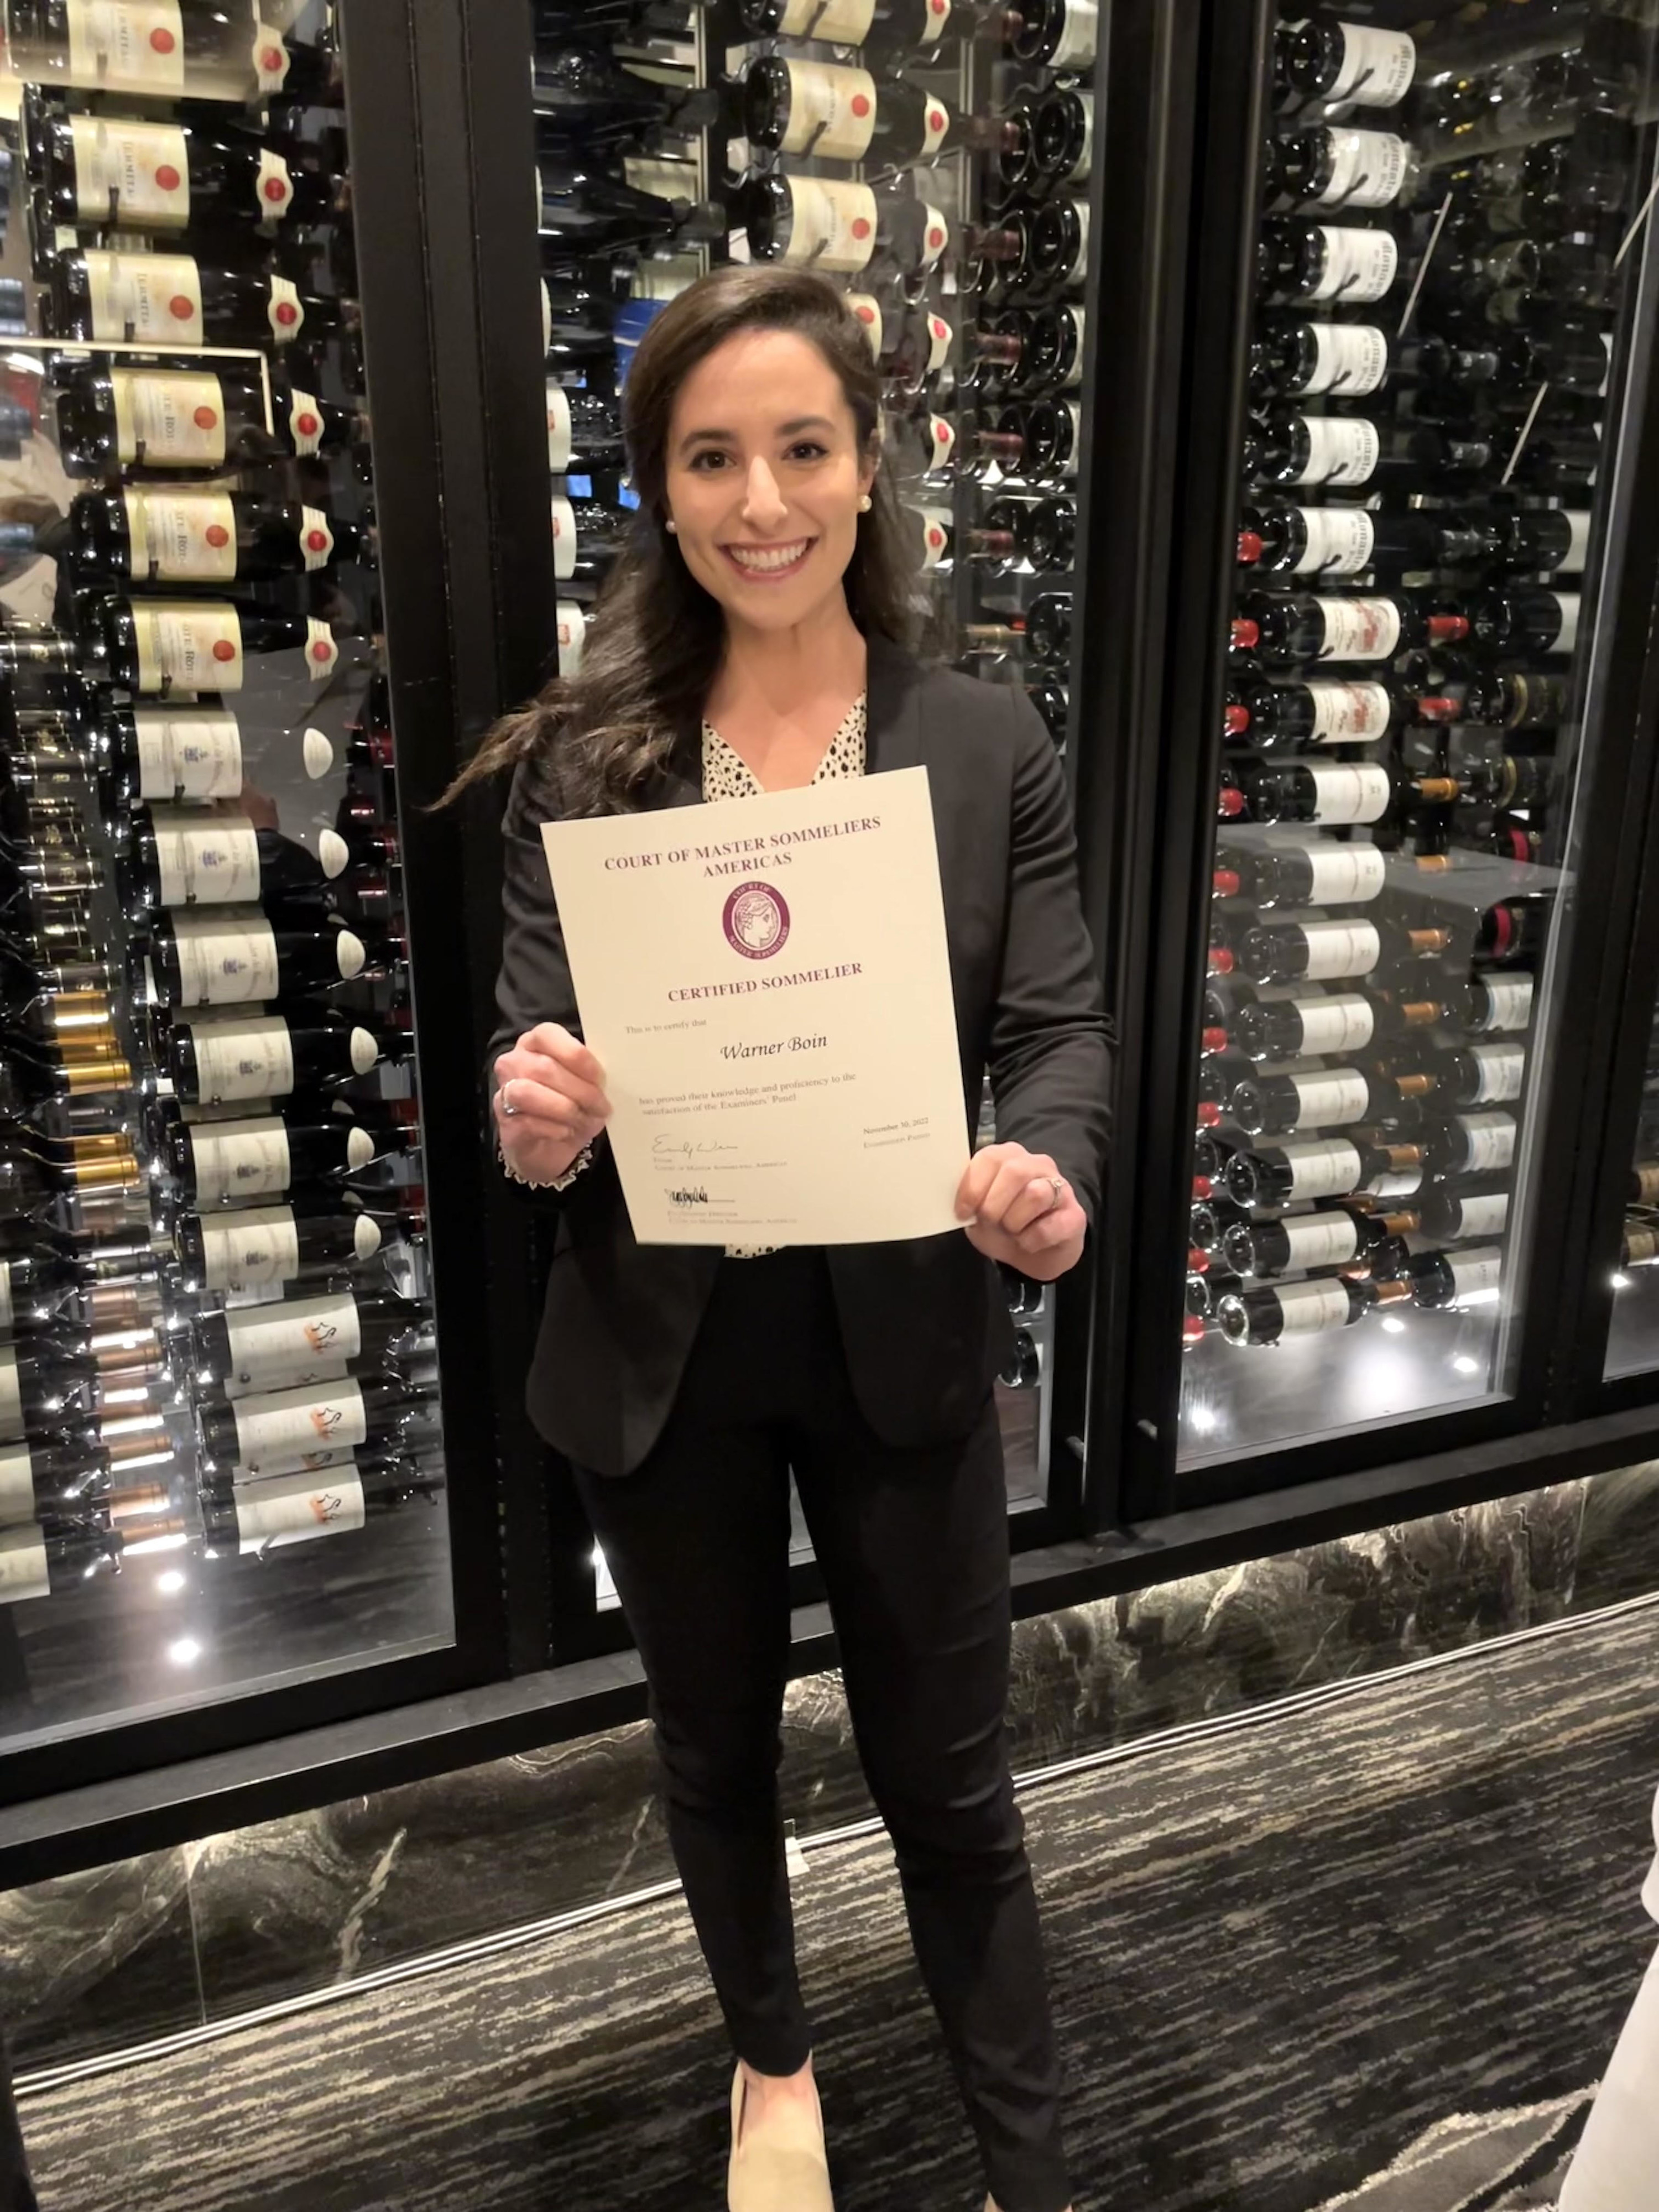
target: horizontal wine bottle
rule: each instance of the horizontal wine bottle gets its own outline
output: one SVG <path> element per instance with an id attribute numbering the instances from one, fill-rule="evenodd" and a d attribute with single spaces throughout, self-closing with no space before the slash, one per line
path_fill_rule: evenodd
<path id="1" fill-rule="evenodd" d="M 347 1466 L 315 1477 L 304 1474 L 252 1483 L 225 1493 L 211 1492 L 202 1500 L 204 1531 L 210 1546 L 253 1555 L 298 1542 L 313 1540 L 364 1527 L 368 1520 L 418 1501 L 429 1505 L 441 1492 L 441 1483 L 429 1476 L 392 1471 L 378 1476 Z"/>
<path id="2" fill-rule="evenodd" d="M 390 1295 L 366 1295 L 343 1289 L 200 1315 L 182 1326 L 189 1335 L 191 1357 L 199 1376 L 262 1389 L 294 1389 L 314 1379 L 345 1375 L 356 1361 L 369 1360 L 380 1370 L 402 1349 L 410 1348 L 430 1326 L 430 1315 L 418 1304 Z"/>
<path id="3" fill-rule="evenodd" d="M 1327 490 L 1352 489 L 1364 494 L 1396 488 L 1408 495 L 1430 488 L 1473 483 L 1503 465 L 1492 441 L 1426 422 L 1374 420 L 1370 416 L 1333 414 L 1311 416 L 1291 408 L 1276 408 L 1247 435 L 1246 476 L 1250 481 L 1290 487 L 1318 486 Z"/>
<path id="4" fill-rule="evenodd" d="M 1459 1105 L 1483 1105 L 1512 1102 L 1521 1098 L 1525 1078 L 1526 1050 L 1522 1044 L 1513 1042 L 1471 1043 L 1445 1056 L 1440 1066 L 1438 1080 L 1449 1098 Z"/>
<path id="5" fill-rule="evenodd" d="M 214 100 L 244 105 L 258 100 L 294 99 L 309 105 L 338 104 L 343 88 L 339 55 L 331 45 L 313 46 L 296 41 L 258 21 L 228 11 L 216 0 L 138 0 L 138 4 L 100 4 L 99 0 L 5 0 L 4 22 L 12 66 L 25 82 L 165 100 Z"/>
<path id="6" fill-rule="evenodd" d="M 1382 225 L 1354 226 L 1306 222 L 1279 216 L 1265 218 L 1259 233 L 1256 280 L 1259 297 L 1279 305 L 1303 302 L 1372 305 L 1389 296 L 1401 281 L 1401 262 L 1399 244 L 1391 229 Z"/>
<path id="7" fill-rule="evenodd" d="M 296 1087 L 325 1088 L 368 1074 L 378 1064 L 391 1040 L 384 1034 L 348 1017 L 329 1018 L 322 1008 L 313 1008 L 294 1018 L 281 1013 L 261 1012 L 232 1019 L 173 1022 L 165 1041 L 161 1061 L 179 1097 L 189 1103 L 274 1099 L 290 1094 Z"/>
<path id="8" fill-rule="evenodd" d="M 1274 94 L 1281 109 L 1292 110 L 1316 101 L 1331 109 L 1350 105 L 1368 109 L 1396 106 L 1411 88 L 1418 66 L 1415 44 L 1409 33 L 1345 22 L 1328 15 L 1281 22 L 1275 27 L 1273 63 Z"/>
<path id="9" fill-rule="evenodd" d="M 1412 998 L 1384 993 L 1340 992 L 1260 1000 L 1238 1008 L 1233 1018 L 1239 1046 L 1252 1060 L 1282 1060 L 1358 1051 L 1376 1039 L 1391 1039 L 1425 1031 L 1445 1018 L 1447 1009 L 1437 997 Z"/>
<path id="10" fill-rule="evenodd" d="M 1332 842 L 1280 848 L 1240 856 L 1240 890 L 1260 908 L 1368 903 L 1381 895 L 1386 881 L 1386 858 L 1376 846 L 1361 842 L 1344 843 Z"/>
<path id="11" fill-rule="evenodd" d="M 47 1338 L 28 1338 L 0 1346 L 0 1441 L 16 1441 L 27 1436 L 46 1435 L 92 1412 L 98 1363 L 89 1352 L 70 1348 Z"/>
<path id="12" fill-rule="evenodd" d="M 1252 981 L 1261 984 L 1290 982 L 1304 977 L 1320 979 L 1370 975 L 1380 967 L 1430 960 L 1445 954 L 1452 942 L 1452 932 L 1441 927 L 1409 928 L 1387 917 L 1261 923 L 1243 933 L 1239 950 L 1239 964 Z"/>
<path id="13" fill-rule="evenodd" d="M 80 494 L 70 505 L 70 562 L 84 579 L 112 579 L 116 584 L 256 581 L 328 569 L 337 561 L 372 559 L 373 542 L 367 531 L 301 501 L 256 495 L 182 489 L 151 489 L 129 485 L 115 490 Z"/>
<path id="14" fill-rule="evenodd" d="M 1504 1255 L 1500 1247 L 1481 1247 L 1458 1253 L 1434 1252 L 1421 1255 L 1409 1261 L 1406 1273 L 1419 1305 L 1431 1309 L 1449 1309 L 1473 1298 L 1487 1301 L 1500 1286 Z"/>
<path id="15" fill-rule="evenodd" d="M 169 1121 L 161 1141 L 168 1167 L 186 1201 L 206 1209 L 230 1200 L 278 1199 L 295 1188 L 320 1183 L 339 1183 L 383 1157 L 410 1149 L 419 1140 L 417 1128 L 399 1132 L 379 1127 L 351 1115 L 321 1115 L 314 1109 L 291 1117 L 270 1115 L 192 1121 Z"/>
<path id="16" fill-rule="evenodd" d="M 1472 643 L 1478 651 L 1494 653 L 1531 655 L 1571 654 L 1577 648 L 1581 600 L 1577 593 L 1559 593 L 1541 586 L 1522 587 L 1477 599 L 1471 608 L 1469 629 Z"/>
<path id="17" fill-rule="evenodd" d="M 223 1404 L 199 1403 L 195 1413 L 202 1455 L 211 1466 L 242 1468 L 252 1473 L 301 1454 L 384 1446 L 394 1441 L 435 1399 L 435 1391 L 419 1387 L 402 1376 L 363 1376 L 326 1383 L 262 1393 Z"/>
<path id="18" fill-rule="evenodd" d="M 100 1567 L 112 1568 L 122 1547 L 120 1539 L 111 1531 L 68 1520 L 0 1529 L 0 1604 L 15 1603 L 80 1589 Z"/>
<path id="19" fill-rule="evenodd" d="M 369 954 L 362 939 L 346 927 L 277 931 L 260 908 L 237 906 L 197 913 L 162 913 L 153 926 L 149 940 L 150 970 L 159 1001 L 168 1006 L 216 1006 L 325 992 L 362 977 Z"/>
<path id="20" fill-rule="evenodd" d="M 743 133 L 752 144 L 787 155 L 859 162 L 882 168 L 902 168 L 938 154 L 951 136 L 951 113 L 942 100 L 901 78 L 878 77 L 867 70 L 770 56 L 759 58 L 749 66 L 743 87 Z"/>
<path id="21" fill-rule="evenodd" d="M 1395 1273 L 1405 1256 L 1404 1238 L 1420 1226 L 1418 1211 L 1382 1212 L 1338 1204 L 1261 1224 L 1238 1219 L 1224 1232 L 1223 1247 L 1227 1263 L 1239 1276 L 1261 1278 L 1363 1262 L 1374 1273 Z"/>
<path id="22" fill-rule="evenodd" d="M 0 1528 L 9 1530 L 41 1522 L 96 1516 L 111 1485 L 111 1465 L 108 1452 L 78 1437 L 70 1443 L 41 1439 L 0 1443 Z"/>
<path id="23" fill-rule="evenodd" d="M 1019 61 L 1039 64 L 1058 74 L 1087 74 L 1097 58 L 1099 10 L 1096 0 L 1022 0 L 1018 9 L 1006 12 L 1005 26 L 1009 47 Z"/>
<path id="24" fill-rule="evenodd" d="M 1470 635 L 1470 620 L 1424 592 L 1332 598 L 1309 593 L 1246 593 L 1232 629 L 1235 647 L 1258 653 L 1268 665 L 1290 665 L 1312 660 L 1389 661 L 1407 650 L 1460 643 Z"/>
<path id="25" fill-rule="evenodd" d="M 1425 1133 L 1425 1161 L 1436 1176 L 1458 1176 L 1506 1170 L 1513 1165 L 1517 1128 L 1514 1115 L 1498 1109 L 1454 1115 Z"/>
<path id="26" fill-rule="evenodd" d="M 271 368 L 271 420 L 267 426 L 263 381 L 257 368 L 223 360 L 209 368 L 131 367 L 64 356 L 52 364 L 60 453 L 66 471 L 73 476 L 111 477 L 130 469 L 219 471 L 288 455 L 302 458 L 339 451 L 367 435 L 367 417 L 321 400 L 295 382 L 278 364 Z"/>
<path id="27" fill-rule="evenodd" d="M 330 170 L 324 149 L 285 137 L 265 137 L 208 118 L 177 123 L 69 112 L 58 104 L 40 103 L 32 119 L 31 171 L 38 187 L 36 206 L 44 234 L 76 227 L 164 233 L 289 222 L 311 225 L 337 217 L 345 208 L 345 179 Z"/>
<path id="28" fill-rule="evenodd" d="M 305 673 L 315 684 L 332 677 L 340 653 L 330 625 L 313 617 L 288 615 L 229 599 L 103 599 L 88 611 L 93 626 L 87 645 L 91 672 L 133 692 L 147 695 L 237 691 L 243 688 L 247 655 L 299 649 L 304 655 Z"/>
<path id="29" fill-rule="evenodd" d="M 1433 1079 L 1424 1075 L 1370 1074 L 1352 1066 L 1316 1069 L 1297 1073 L 1253 1074 L 1233 1086 L 1228 1117 L 1250 1138 L 1288 1136 L 1315 1129 L 1370 1124 L 1392 1131 L 1414 1127 L 1420 1119 L 1419 1098 L 1434 1087 Z"/>
<path id="30" fill-rule="evenodd" d="M 138 343 L 168 354 L 204 347 L 248 348 L 337 337 L 357 326 L 356 302 L 301 290 L 295 281 L 276 270 L 232 261 L 224 247 L 217 261 L 193 255 L 116 252 L 87 249 L 64 253 L 52 264 L 46 304 L 49 337 L 98 343 Z"/>
<path id="31" fill-rule="evenodd" d="M 1277 1344 L 1294 1336 L 1327 1333 L 1353 1325 L 1377 1306 L 1411 1298 L 1411 1287 L 1403 1282 L 1357 1281 L 1340 1277 L 1315 1279 L 1249 1290 L 1221 1299 L 1217 1316 L 1223 1335 L 1231 1343 L 1254 1346 Z"/>
<path id="32" fill-rule="evenodd" d="M 72 1324 L 81 1313 L 89 1273 L 84 1265 L 46 1251 L 21 1251 L 0 1256 L 0 1339 L 48 1333 Z"/>
<path id="33" fill-rule="evenodd" d="M 1511 533 L 1450 513 L 1423 510 L 1406 514 L 1379 514 L 1360 506 L 1336 504 L 1310 507 L 1273 499 L 1247 509 L 1237 540 L 1239 563 L 1266 574 L 1341 577 L 1474 567 L 1498 562 L 1504 555 Z"/>
<path id="34" fill-rule="evenodd" d="M 248 903 L 323 883 L 322 865 L 306 848 L 275 831 L 256 828 L 246 816 L 215 813 L 202 808 L 141 804 L 131 807 L 117 871 L 128 919 L 141 921 L 157 908 Z"/>
<path id="35" fill-rule="evenodd" d="M 1267 204 L 1274 212 L 1329 207 L 1347 210 L 1376 209 L 1412 202 L 1417 196 L 1423 173 L 1421 162 L 1408 141 L 1389 131 L 1324 125 L 1303 129 L 1270 142 L 1264 190 Z"/>
<path id="36" fill-rule="evenodd" d="M 896 185 L 878 186 L 847 180 L 767 174 L 752 175 L 740 186 L 736 206 L 753 258 L 847 274 L 857 273 L 880 258 L 907 276 L 918 277 L 937 265 L 951 241 L 950 225 L 943 211 Z"/>
<path id="37" fill-rule="evenodd" d="M 1265 750 L 1284 743 L 1338 744 L 1373 743 L 1411 724 L 1438 724 L 1459 719 L 1455 697 L 1424 693 L 1391 679 L 1372 678 L 1350 682 L 1330 679 L 1246 686 L 1228 710 L 1227 732 Z"/>
<path id="38" fill-rule="evenodd" d="M 378 1219 L 363 1211 L 342 1209 L 333 1200 L 295 1200 L 290 1203 L 266 1207 L 231 1206 L 216 1214 L 189 1213 L 179 1216 L 172 1233 L 188 1290 L 216 1292 L 291 1282 L 307 1275 L 343 1273 L 374 1260 L 382 1249 L 383 1235 Z"/>
<path id="39" fill-rule="evenodd" d="M 1510 1194 L 1506 1186 L 1489 1185 L 1449 1188 L 1437 1187 L 1425 1194 L 1421 1209 L 1423 1233 L 1438 1241 L 1503 1236 L 1506 1228 Z"/>
<path id="40" fill-rule="evenodd" d="M 1362 1191 L 1386 1198 L 1413 1195 L 1421 1184 L 1425 1164 L 1424 1150 L 1415 1143 L 1387 1144 L 1338 1137 L 1316 1137 L 1255 1150 L 1237 1152 L 1225 1162 L 1224 1178 L 1228 1193 L 1240 1206 L 1286 1205 L 1298 1200 L 1351 1196 Z"/>

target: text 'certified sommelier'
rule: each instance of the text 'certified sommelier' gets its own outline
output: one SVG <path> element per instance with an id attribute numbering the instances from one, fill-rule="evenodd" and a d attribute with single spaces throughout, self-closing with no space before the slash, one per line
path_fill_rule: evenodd
<path id="1" fill-rule="evenodd" d="M 969 1152 L 927 771 L 916 768 L 726 802 L 544 824 L 543 832 L 586 1042 L 599 1058 L 613 1109 L 607 1128 L 635 1233 L 641 1243 L 791 1245 L 913 1238 L 960 1229 L 953 1202 Z"/>

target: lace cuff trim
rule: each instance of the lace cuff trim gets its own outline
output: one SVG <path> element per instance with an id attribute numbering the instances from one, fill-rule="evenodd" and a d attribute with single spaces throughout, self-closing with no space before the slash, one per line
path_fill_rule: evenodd
<path id="1" fill-rule="evenodd" d="M 507 1177 L 526 1187 L 561 1191 L 569 1187 L 592 1162 L 593 1145 L 590 1142 L 582 1148 L 568 1169 L 558 1177 L 550 1181 L 526 1176 L 519 1173 L 512 1165 L 498 1145 L 498 1158 L 503 1172 Z"/>

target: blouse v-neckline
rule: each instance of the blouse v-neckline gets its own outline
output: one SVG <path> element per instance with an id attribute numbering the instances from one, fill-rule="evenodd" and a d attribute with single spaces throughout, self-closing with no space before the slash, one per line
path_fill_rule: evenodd
<path id="1" fill-rule="evenodd" d="M 741 757 L 706 719 L 702 725 L 703 796 L 706 801 L 766 794 L 765 788 Z M 825 781 L 863 775 L 866 761 L 867 692 L 855 700 L 831 739 L 806 788 Z"/>

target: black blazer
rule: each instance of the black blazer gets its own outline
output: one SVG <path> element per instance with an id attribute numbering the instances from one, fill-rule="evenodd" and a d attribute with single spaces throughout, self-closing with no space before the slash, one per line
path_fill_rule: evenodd
<path id="1" fill-rule="evenodd" d="M 887 641 L 872 638 L 868 650 L 867 773 L 927 765 L 937 835 L 968 1130 L 976 1124 L 983 1071 L 991 1073 L 999 1137 L 1051 1155 L 1094 1220 L 1109 1122 L 1106 1028 L 1076 882 L 1075 845 L 1063 775 L 1046 728 L 1022 692 L 923 665 Z M 622 1476 L 641 1462 L 661 1431 L 722 1256 L 721 1247 L 641 1245 L 635 1240 L 612 1159 L 602 1137 L 593 1163 L 563 1194 L 508 1186 L 561 1215 L 539 1336 L 527 1388 L 527 1409 L 543 1437 L 579 1465 Z M 894 1446 L 937 1445 L 969 1432 L 1012 1347 L 1012 1330 L 996 1267 L 957 1231 L 923 1239 L 826 1248 L 853 1389 L 875 1433 Z M 580 1035 L 579 1017 L 538 825 L 558 811 L 546 762 L 530 759 L 517 769 L 503 821 L 505 938 L 489 1066 L 538 1022 L 553 1019 Z M 660 807 L 701 803 L 701 744 L 682 744 L 641 804 Z"/>

